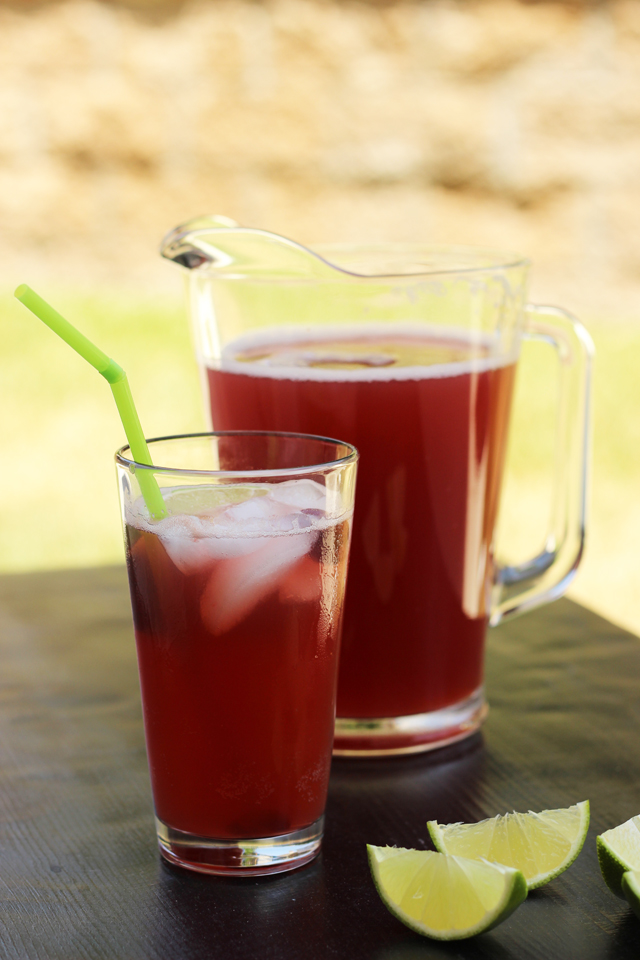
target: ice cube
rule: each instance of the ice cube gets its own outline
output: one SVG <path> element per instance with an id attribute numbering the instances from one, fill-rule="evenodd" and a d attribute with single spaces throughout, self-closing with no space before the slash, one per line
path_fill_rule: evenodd
<path id="1" fill-rule="evenodd" d="M 268 495 L 251 498 L 227 507 L 218 517 L 218 522 L 222 524 L 232 523 L 236 524 L 241 523 L 245 533 L 256 527 L 255 522 L 252 526 L 251 521 L 271 521 L 290 512 L 286 505 Z"/>
<path id="2" fill-rule="evenodd" d="M 309 527 L 313 522 L 300 511 L 300 507 L 295 501 L 305 504 L 315 496 L 314 502 L 318 503 L 316 491 L 297 491 L 289 483 L 272 486 L 268 495 L 254 498 L 229 506 L 216 518 L 221 527 L 232 524 L 235 530 L 241 530 L 241 536 L 269 535 L 276 531 L 286 532 Z M 278 497 L 277 492 L 280 486 L 286 486 L 286 490 Z M 317 515 L 322 516 L 324 512 L 317 510 Z M 312 484 L 313 488 L 320 485 Z"/>
<path id="3" fill-rule="evenodd" d="M 261 600 L 278 587 L 285 572 L 311 549 L 318 535 L 316 531 L 272 537 L 249 555 L 233 557 L 216 565 L 201 597 L 200 606 L 202 620 L 207 629 L 216 635 L 228 631 L 248 615 Z"/>
<path id="4" fill-rule="evenodd" d="M 260 495 L 226 506 L 212 515 L 174 514 L 152 525 L 145 521 L 140 525 L 159 535 L 169 556 L 181 572 L 187 574 L 194 573 L 217 560 L 245 556 L 257 552 L 271 542 L 274 531 L 293 531 L 310 526 L 311 520 L 286 501 L 274 498 L 269 495 Z"/>
<path id="5" fill-rule="evenodd" d="M 267 499 L 278 501 L 301 510 L 308 509 L 318 509 L 324 511 L 326 498 L 325 487 L 317 482 L 309 479 L 296 479 L 272 485 Z"/>
<path id="6" fill-rule="evenodd" d="M 162 541 L 168 555 L 182 573 L 189 574 L 195 572 L 216 560 L 245 555 L 259 549 L 268 541 L 266 537 L 217 536 L 217 526 L 214 519 L 187 515 L 180 515 L 163 519 L 154 529 Z M 224 532 L 234 532 L 230 529 Z"/>
<path id="7" fill-rule="evenodd" d="M 285 603 L 301 603 L 318 601 L 322 594 L 322 580 L 321 569 L 317 561 L 306 555 L 296 563 L 286 574 L 279 588 L 279 599 Z"/>
<path id="8" fill-rule="evenodd" d="M 246 538 L 222 537 L 211 536 L 206 538 L 190 539 L 182 537 L 162 537 L 163 543 L 168 554 L 181 572 L 187 574 L 194 573 L 216 560 L 226 559 L 246 555 L 256 551 L 269 539 L 264 537 Z"/>

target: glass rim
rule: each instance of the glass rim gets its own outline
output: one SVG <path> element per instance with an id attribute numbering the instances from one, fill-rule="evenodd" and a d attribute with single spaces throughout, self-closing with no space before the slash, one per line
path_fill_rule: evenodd
<path id="1" fill-rule="evenodd" d="M 296 467 L 278 468 L 267 468 L 259 470 L 224 470 L 172 467 L 144 464 L 125 456 L 124 452 L 130 450 L 130 445 L 126 444 L 116 450 L 115 459 L 117 464 L 129 470 L 133 467 L 134 471 L 140 470 L 155 473 L 163 473 L 188 477 L 213 477 L 227 479 L 287 477 L 333 469 L 357 462 L 359 458 L 359 452 L 355 446 L 347 442 L 335 438 L 319 435 L 282 431 L 231 430 L 227 431 L 208 431 L 186 434 L 177 434 L 150 438 L 145 441 L 149 444 L 178 440 L 212 439 L 219 437 L 281 437 L 287 439 L 296 439 L 318 441 L 342 446 L 348 448 L 349 452 L 346 456 L 333 460 Z"/>

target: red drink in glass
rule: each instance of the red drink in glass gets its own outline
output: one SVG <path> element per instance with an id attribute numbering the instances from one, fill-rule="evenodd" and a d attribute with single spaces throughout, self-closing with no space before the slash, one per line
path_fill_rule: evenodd
<path id="1" fill-rule="evenodd" d="M 456 335 L 366 330 L 344 327 L 332 335 L 317 331 L 304 342 L 291 333 L 248 336 L 225 347 L 221 366 L 208 370 L 212 420 L 216 428 L 297 430 L 343 437 L 360 451 L 359 478 L 340 666 L 337 713 L 339 718 L 393 718 L 438 712 L 463 703 L 482 702 L 483 652 L 492 578 L 492 545 L 506 441 L 515 363 L 492 357 L 479 340 Z M 400 744 L 409 749 L 430 739 L 424 730 Z M 448 739 L 441 725 L 434 740 Z M 461 734 L 452 718 L 451 738 Z M 340 749 L 342 736 L 338 725 L 335 746 Z M 385 749 L 384 737 L 377 736 L 377 749 Z"/>
<path id="2" fill-rule="evenodd" d="M 291 869 L 310 860 L 319 851 L 328 785 L 334 728 L 337 672 L 357 454 L 346 445 L 320 439 L 265 433 L 173 438 L 197 449 L 190 468 L 183 471 L 192 483 L 179 483 L 178 471 L 156 469 L 167 515 L 151 519 L 136 478 L 119 463 L 127 557 L 149 765 L 160 850 L 169 861 L 205 872 L 251 875 Z M 152 455 L 167 456 L 174 440 L 151 441 Z M 278 480 L 245 480 L 256 460 L 262 469 L 252 471 Z M 214 470 L 201 470 L 202 461 L 214 461 Z"/>

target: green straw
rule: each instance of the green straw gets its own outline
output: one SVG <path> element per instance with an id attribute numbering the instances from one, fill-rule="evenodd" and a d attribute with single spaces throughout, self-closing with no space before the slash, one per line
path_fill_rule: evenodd
<path id="1" fill-rule="evenodd" d="M 148 448 L 133 399 L 125 371 L 54 309 L 27 285 L 21 284 L 15 291 L 15 297 L 20 301 L 98 371 L 109 383 L 121 418 L 133 459 L 137 463 L 153 466 Z M 166 516 L 168 512 L 155 476 L 151 473 L 143 470 L 138 475 L 141 492 L 151 516 L 156 520 Z"/>

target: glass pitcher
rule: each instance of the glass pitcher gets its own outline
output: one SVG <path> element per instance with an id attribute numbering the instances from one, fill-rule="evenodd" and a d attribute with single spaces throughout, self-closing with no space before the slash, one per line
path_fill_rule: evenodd
<path id="1" fill-rule="evenodd" d="M 466 737 L 478 728 L 488 712 L 482 683 L 486 626 L 562 595 L 574 575 L 584 548 L 589 382 L 592 342 L 585 328 L 565 311 L 526 303 L 528 260 L 486 249 L 389 244 L 308 249 L 277 234 L 242 227 L 223 217 L 204 217 L 179 226 L 164 239 L 161 253 L 186 269 L 191 319 L 214 430 L 277 430 L 325 435 L 355 444 L 361 455 L 341 655 L 334 751 L 337 755 L 378 755 L 420 752 Z M 553 503 L 543 551 L 519 566 L 499 566 L 494 555 L 494 539 L 516 367 L 523 337 L 540 339 L 555 349 L 560 384 Z"/>

